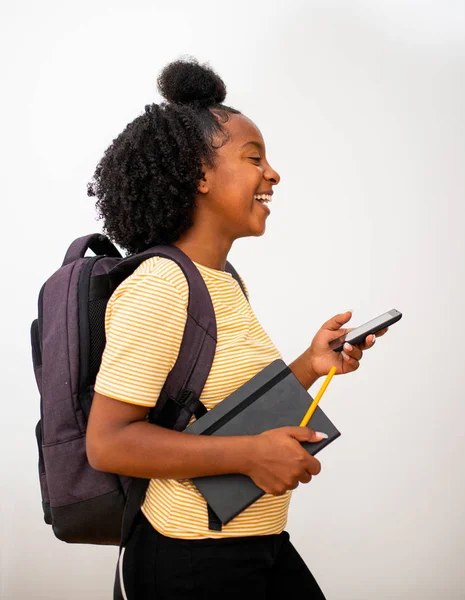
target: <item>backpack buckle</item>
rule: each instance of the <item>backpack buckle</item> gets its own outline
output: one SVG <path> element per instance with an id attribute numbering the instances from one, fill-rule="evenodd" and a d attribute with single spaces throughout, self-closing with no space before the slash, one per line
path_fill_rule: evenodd
<path id="1" fill-rule="evenodd" d="M 204 405 L 200 401 L 195 393 L 191 390 L 183 389 L 174 400 L 180 407 L 188 410 L 198 418 L 204 415 L 207 411 Z"/>
<path id="2" fill-rule="evenodd" d="M 193 400 L 197 400 L 197 398 L 195 394 L 191 390 L 183 389 L 182 389 L 174 400 L 179 406 L 184 407 L 188 407 Z"/>

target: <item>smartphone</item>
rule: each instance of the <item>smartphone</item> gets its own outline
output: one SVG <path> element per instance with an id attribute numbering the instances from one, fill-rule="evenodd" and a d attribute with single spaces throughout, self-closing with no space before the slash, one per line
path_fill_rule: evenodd
<path id="1" fill-rule="evenodd" d="M 329 345 L 333 351 L 339 352 L 343 350 L 343 346 L 345 342 L 355 345 L 362 343 L 366 338 L 366 337 L 379 331 L 395 323 L 401 319 L 402 315 L 398 310 L 393 309 L 350 331 L 347 335 L 342 336 L 332 341 Z"/>

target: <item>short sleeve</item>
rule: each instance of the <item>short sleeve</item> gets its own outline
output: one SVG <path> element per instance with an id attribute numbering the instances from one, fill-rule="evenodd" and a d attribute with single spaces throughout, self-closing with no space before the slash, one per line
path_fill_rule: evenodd
<path id="1" fill-rule="evenodd" d="M 154 273 L 133 274 L 115 290 L 108 303 L 105 320 L 106 343 L 94 390 L 102 394 L 129 403 L 150 407 L 155 405 L 168 375 L 177 360 L 187 318 L 187 304 L 180 291 L 173 283 Z"/>

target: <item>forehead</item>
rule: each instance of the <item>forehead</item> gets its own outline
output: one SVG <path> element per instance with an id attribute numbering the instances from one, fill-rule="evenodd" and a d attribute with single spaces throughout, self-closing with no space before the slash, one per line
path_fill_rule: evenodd
<path id="1" fill-rule="evenodd" d="M 231 136 L 231 138 L 228 144 L 232 150 L 240 151 L 246 142 L 254 141 L 259 143 L 264 148 L 265 144 L 261 133 L 257 126 L 247 116 L 232 114 L 228 122 L 224 124 Z M 248 148 L 252 148 L 254 146 L 245 146 Z"/>

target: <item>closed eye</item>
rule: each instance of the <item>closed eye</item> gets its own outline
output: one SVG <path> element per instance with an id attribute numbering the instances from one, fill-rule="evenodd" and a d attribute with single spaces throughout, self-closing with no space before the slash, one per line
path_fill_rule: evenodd
<path id="1" fill-rule="evenodd" d="M 253 160 L 257 160 L 260 161 L 261 159 L 261 157 L 248 157 Z"/>

